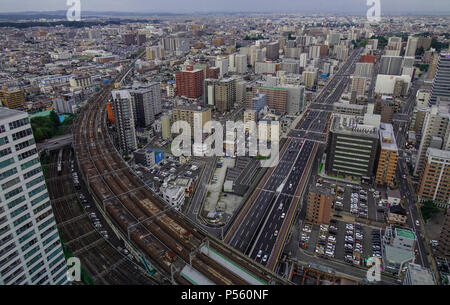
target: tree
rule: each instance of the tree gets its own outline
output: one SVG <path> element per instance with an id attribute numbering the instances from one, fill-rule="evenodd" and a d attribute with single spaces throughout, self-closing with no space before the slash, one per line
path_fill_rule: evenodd
<path id="1" fill-rule="evenodd" d="M 416 51 L 415 55 L 417 56 L 421 56 L 423 55 L 425 50 L 424 49 L 422 46 L 421 47 L 416 49 Z"/>
<path id="2" fill-rule="evenodd" d="M 50 115 L 50 119 L 53 124 L 56 128 L 60 126 L 60 121 L 58 116 L 56 112 L 54 111 L 55 110 L 51 111 Z"/>

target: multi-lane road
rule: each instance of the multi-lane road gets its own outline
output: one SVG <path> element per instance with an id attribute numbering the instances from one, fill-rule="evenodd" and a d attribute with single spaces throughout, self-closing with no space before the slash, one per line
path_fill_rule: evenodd
<path id="1" fill-rule="evenodd" d="M 280 154 L 280 161 L 276 168 L 269 171 L 248 201 L 227 233 L 225 241 L 235 248 L 249 256 L 270 269 L 274 270 L 286 240 L 289 229 L 296 212 L 307 181 L 310 174 L 311 166 L 316 155 L 318 144 L 326 139 L 326 129 L 329 117 L 329 106 L 338 101 L 349 81 L 349 75 L 354 68 L 354 64 L 359 58 L 361 48 L 354 51 L 348 59 L 322 90 L 310 106 L 314 106 L 316 110 L 308 109 L 303 119 L 289 134 L 287 142 Z M 320 109 L 321 105 L 325 105 L 326 109 Z"/>

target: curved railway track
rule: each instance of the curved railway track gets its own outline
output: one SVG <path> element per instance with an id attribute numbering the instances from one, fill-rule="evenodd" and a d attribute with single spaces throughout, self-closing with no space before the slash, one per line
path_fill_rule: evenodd
<path id="1" fill-rule="evenodd" d="M 217 262 L 198 250 L 204 243 L 206 235 L 195 228 L 158 198 L 152 194 L 121 158 L 107 134 L 106 117 L 104 104 L 109 99 L 112 86 L 111 84 L 96 96 L 85 108 L 77 120 L 77 126 L 74 132 L 74 147 L 81 172 L 90 190 L 115 224 L 155 263 L 168 274 L 172 274 L 172 265 L 178 267 L 173 276 L 176 283 L 183 284 L 191 284 L 179 274 L 184 265 L 189 264 L 215 284 L 229 285 L 249 283 Z M 275 282 L 282 282 L 276 276 L 267 271 L 262 271 L 260 266 L 216 241 L 208 237 L 209 246 L 235 264 L 239 265 L 258 278 L 268 283 L 275 278 Z M 122 80 L 123 74 L 117 80 Z"/>
<path id="2" fill-rule="evenodd" d="M 130 284 L 152 284 L 157 283 L 139 271 L 133 263 L 110 244 L 95 230 L 88 216 L 83 210 L 78 200 L 71 180 L 69 156 L 71 151 L 70 149 L 59 150 L 63 152 L 61 161 L 62 171 L 57 171 L 57 164 L 60 164 L 58 154 L 53 152 L 50 156 L 49 172 L 51 178 L 46 181 L 52 205 L 53 213 L 57 224 L 58 230 L 68 249 L 80 259 L 84 269 L 94 282 L 96 284 L 115 284 L 119 285 Z"/>

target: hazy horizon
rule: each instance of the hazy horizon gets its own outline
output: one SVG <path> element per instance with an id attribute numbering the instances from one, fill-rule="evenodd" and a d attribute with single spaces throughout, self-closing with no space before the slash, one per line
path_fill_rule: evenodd
<path id="1" fill-rule="evenodd" d="M 235 13 L 239 12 L 284 13 L 312 13 L 364 14 L 370 6 L 366 5 L 366 0 L 317 0 L 313 1 L 307 0 L 232 0 L 225 1 L 219 0 L 171 0 L 162 2 L 151 0 L 130 0 L 126 1 L 110 0 L 81 0 L 81 10 L 88 11 L 136 13 L 172 13 L 176 14 L 191 13 L 224 12 Z M 450 0 L 429 0 L 425 2 L 421 0 L 394 0 L 390 1 L 381 0 L 381 14 L 398 14 L 443 13 L 450 12 Z M 48 12 L 60 10 L 67 10 L 66 0 L 2 0 L 2 5 L 0 9 L 0 13 L 41 12 Z"/>

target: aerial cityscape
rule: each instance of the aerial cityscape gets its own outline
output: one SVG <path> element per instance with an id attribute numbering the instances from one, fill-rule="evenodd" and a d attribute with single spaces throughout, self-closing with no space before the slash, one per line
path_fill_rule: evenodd
<path id="1" fill-rule="evenodd" d="M 367 0 L 319 1 L 168 1 L 159 4 L 154 1 L 19 1 L 5 0 L 0 9 L 0 285 L 268 285 L 300 286 L 339 285 L 450 285 L 450 6 L 449 1 L 391 1 Z M 263 299 L 268 290 L 230 291 L 210 296 L 185 289 L 179 300 Z"/>

